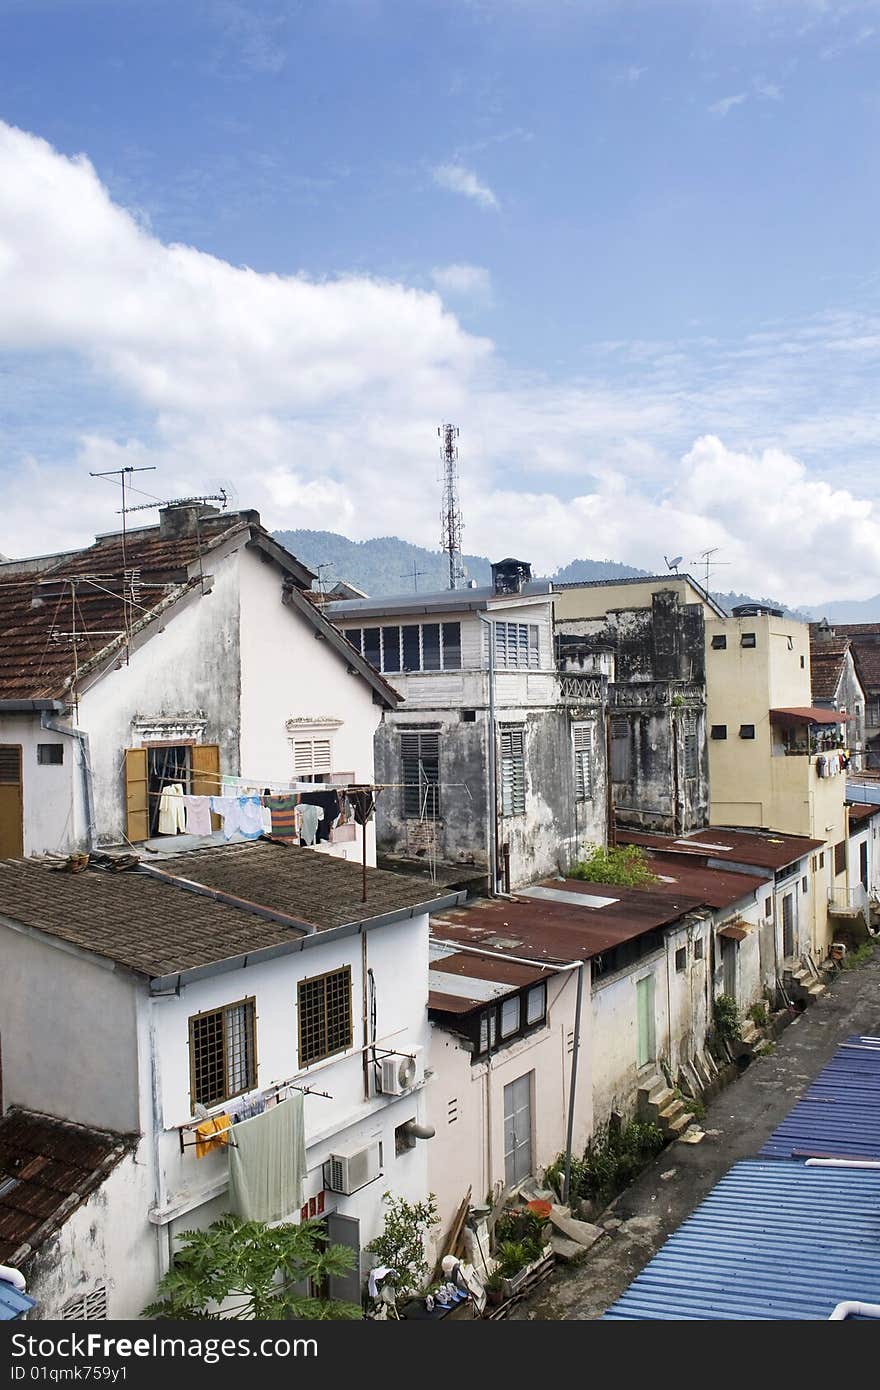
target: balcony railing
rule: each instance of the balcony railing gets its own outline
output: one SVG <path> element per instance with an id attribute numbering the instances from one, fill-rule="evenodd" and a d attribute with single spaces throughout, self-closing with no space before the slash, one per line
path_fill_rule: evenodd
<path id="1" fill-rule="evenodd" d="M 828 910 L 831 915 L 842 917 L 856 917 L 865 913 L 867 906 L 867 893 L 863 885 L 860 883 L 854 887 L 847 888 L 833 887 L 828 889 Z"/>
<path id="2" fill-rule="evenodd" d="M 559 672 L 560 698 L 564 701 L 570 701 L 576 703 L 602 703 L 607 682 L 605 677 L 592 674 L 571 673 Z"/>

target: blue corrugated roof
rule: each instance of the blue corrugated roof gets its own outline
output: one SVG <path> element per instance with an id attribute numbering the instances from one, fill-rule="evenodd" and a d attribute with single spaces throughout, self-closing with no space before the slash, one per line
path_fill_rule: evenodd
<path id="1" fill-rule="evenodd" d="M 0 1280 L 0 1320 L 11 1320 L 21 1317 L 36 1305 L 35 1301 L 26 1294 L 15 1289 L 12 1284 L 4 1280 Z"/>
<path id="2" fill-rule="evenodd" d="M 831 1062 L 820 1072 L 803 1096 L 759 1151 L 761 1157 L 788 1158 L 813 1155 L 880 1159 L 880 1038 L 852 1034 L 838 1050 Z"/>
<path id="3" fill-rule="evenodd" d="M 796 1162 L 755 1159 L 737 1163 L 683 1225 L 676 1231 L 618 1301 L 603 1315 L 609 1319 L 691 1319 L 800 1320 L 827 1319 L 838 1302 L 848 1300 L 880 1303 L 880 1170 L 815 1168 Z"/>

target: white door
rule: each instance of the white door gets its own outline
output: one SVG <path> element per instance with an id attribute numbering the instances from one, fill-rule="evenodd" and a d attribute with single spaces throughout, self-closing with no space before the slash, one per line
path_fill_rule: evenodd
<path id="1" fill-rule="evenodd" d="M 504 1137 L 505 1185 L 509 1187 L 520 1181 L 532 1172 L 531 1111 L 531 1087 L 533 1072 L 528 1072 L 504 1088 Z"/>

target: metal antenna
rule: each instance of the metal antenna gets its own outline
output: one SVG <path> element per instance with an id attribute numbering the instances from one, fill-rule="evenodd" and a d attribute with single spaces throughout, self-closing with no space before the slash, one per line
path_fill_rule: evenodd
<path id="1" fill-rule="evenodd" d="M 719 547 L 713 547 L 701 552 L 698 558 L 689 563 L 703 566 L 705 570 L 705 575 L 704 588 L 709 592 L 709 583 L 711 570 L 719 566 L 726 565 L 732 562 L 725 562 L 717 561 L 712 558 L 719 551 Z"/>
<path id="2" fill-rule="evenodd" d="M 126 508 L 126 477 L 144 471 L 156 471 L 156 466 L 143 466 L 137 467 L 129 465 L 116 469 L 100 472 L 90 471 L 90 476 L 97 477 L 120 476 L 122 499 L 122 564 L 123 571 L 122 582 L 123 620 L 126 639 L 125 652 L 127 665 L 130 658 L 130 626 L 128 608 L 126 540 L 126 515 L 128 510 L 134 510 Z"/>
<path id="3" fill-rule="evenodd" d="M 418 593 L 418 577 L 427 573 L 427 571 L 423 571 L 417 568 L 417 561 L 413 560 L 412 570 L 404 573 L 399 577 L 404 578 L 412 578 L 414 585 L 414 591 Z"/>
<path id="4" fill-rule="evenodd" d="M 332 562 L 324 562 L 316 566 L 316 571 L 318 582 L 318 591 L 322 598 L 324 597 L 324 588 L 322 571 L 328 568 L 332 568 L 334 567 Z"/>
<path id="5" fill-rule="evenodd" d="M 443 463 L 443 485 L 441 519 L 441 549 L 448 555 L 449 575 L 449 589 L 456 590 L 458 579 L 463 575 L 461 555 L 461 541 L 463 528 L 458 489 L 458 461 L 459 453 L 456 441 L 459 435 L 459 429 L 451 424 L 445 423 L 438 428 L 438 434 L 441 440 L 441 459 Z"/>

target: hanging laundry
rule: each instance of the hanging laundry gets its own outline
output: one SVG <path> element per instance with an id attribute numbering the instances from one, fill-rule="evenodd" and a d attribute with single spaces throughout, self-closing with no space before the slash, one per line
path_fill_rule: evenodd
<path id="1" fill-rule="evenodd" d="M 274 838 L 299 843 L 300 831 L 298 809 L 298 797 L 294 795 L 275 795 L 264 798 L 266 807 L 270 814 L 271 833 Z"/>
<path id="2" fill-rule="evenodd" d="M 300 797 L 300 804 L 304 806 L 309 805 L 318 806 L 323 812 L 323 817 L 319 824 L 316 837 L 319 841 L 330 839 L 330 830 L 339 815 L 340 808 L 338 792 L 334 790 L 318 790 L 305 793 Z"/>
<path id="3" fill-rule="evenodd" d="M 229 1148 L 229 1192 L 231 1208 L 247 1220 L 277 1221 L 299 1209 L 302 1204 L 303 1183 L 306 1173 L 306 1155 L 302 1095 L 298 1094 L 260 1115 L 236 1126 L 235 1146 Z"/>
<path id="4" fill-rule="evenodd" d="M 210 797 L 188 795 L 184 797 L 184 803 L 186 830 L 188 834 L 203 836 L 211 835 L 212 831 Z"/>
<path id="5" fill-rule="evenodd" d="M 238 796 L 211 796 L 210 801 L 211 810 L 223 819 L 223 828 L 225 837 L 228 841 L 239 831 L 241 810 Z"/>
<path id="6" fill-rule="evenodd" d="M 235 1124 L 252 1118 L 263 1113 L 266 1103 L 263 1095 L 260 1093 L 254 1096 L 238 1100 L 229 1105 L 227 1109 Z"/>
<path id="7" fill-rule="evenodd" d="M 314 846 L 319 823 L 324 819 L 324 811 L 322 807 L 311 803 L 301 804 L 299 808 L 300 822 L 300 834 L 302 843 L 307 846 Z"/>
<path id="8" fill-rule="evenodd" d="M 248 839 L 258 839 L 263 833 L 262 808 L 261 800 L 258 795 L 239 796 L 239 819 L 238 828 L 241 835 Z"/>
<path id="9" fill-rule="evenodd" d="M 212 1150 L 227 1145 L 229 1137 L 227 1132 L 231 1126 L 231 1120 L 228 1114 L 223 1113 L 209 1118 L 201 1122 L 195 1129 L 196 1138 L 195 1149 L 195 1155 L 199 1160 Z"/>
<path id="10" fill-rule="evenodd" d="M 186 826 L 184 806 L 184 790 L 182 784 L 174 783 L 166 786 L 161 793 L 159 805 L 158 833 L 163 834 L 174 834 L 185 832 Z"/>

